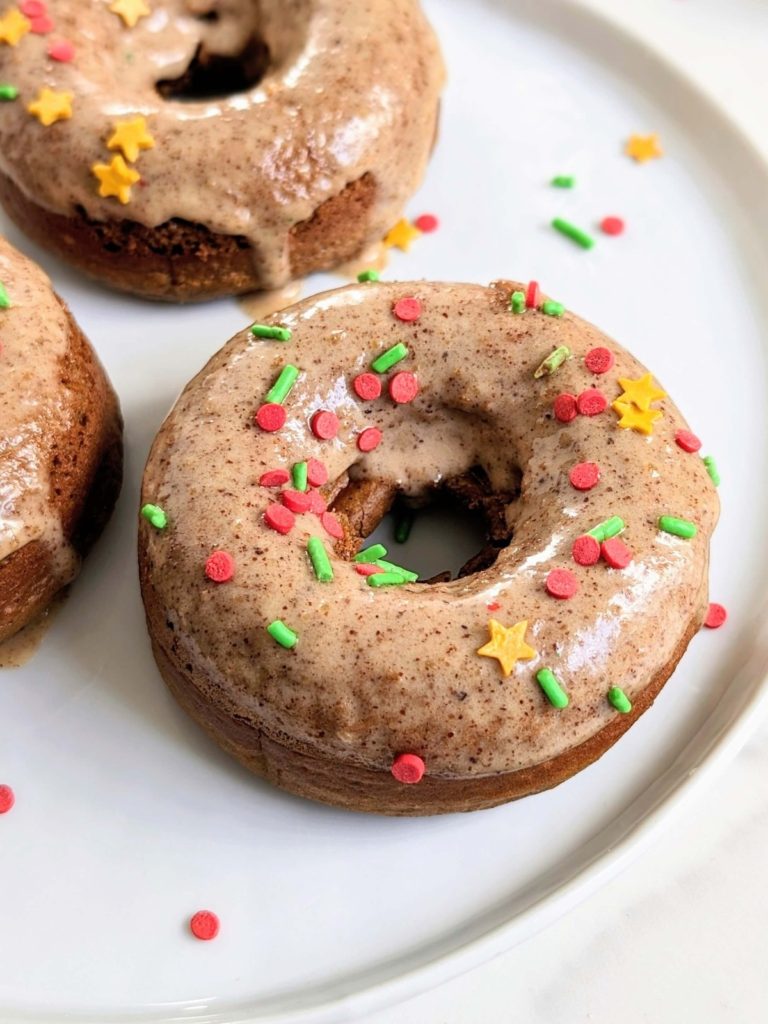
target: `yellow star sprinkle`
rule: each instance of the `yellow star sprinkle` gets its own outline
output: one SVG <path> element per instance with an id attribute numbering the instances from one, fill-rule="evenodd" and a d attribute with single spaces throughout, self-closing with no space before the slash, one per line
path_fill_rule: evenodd
<path id="1" fill-rule="evenodd" d="M 638 162 L 642 163 L 655 158 L 661 157 L 663 154 L 657 134 L 652 134 L 647 136 L 632 135 L 627 142 L 625 148 L 626 154 Z"/>
<path id="2" fill-rule="evenodd" d="M 618 422 L 618 426 L 625 429 L 632 429 L 645 435 L 652 435 L 652 423 L 663 415 L 660 411 L 651 409 L 643 411 L 638 409 L 630 403 L 619 400 L 612 402 L 612 407 L 621 417 Z"/>
<path id="3" fill-rule="evenodd" d="M 640 411 L 648 411 L 652 403 L 666 397 L 666 392 L 654 386 L 652 376 L 649 372 L 637 380 L 626 378 L 619 378 L 619 384 L 624 392 L 617 401 L 634 404 Z"/>
<path id="4" fill-rule="evenodd" d="M 114 126 L 114 132 L 107 142 L 107 148 L 111 150 L 121 149 L 123 154 L 128 161 L 135 162 L 138 158 L 140 150 L 152 149 L 155 145 L 155 141 L 151 134 L 147 131 L 145 117 L 138 116 L 132 120 L 116 122 Z"/>
<path id="5" fill-rule="evenodd" d="M 130 199 L 130 187 L 140 180 L 140 174 L 135 170 L 127 165 L 121 155 L 116 155 L 109 164 L 92 164 L 92 172 L 99 181 L 99 195 L 103 197 L 116 197 L 123 204 L 127 204 Z"/>
<path id="6" fill-rule="evenodd" d="M 26 35 L 31 29 L 31 22 L 16 8 L 10 8 L 0 19 L 0 43 L 5 43 L 11 46 L 16 46 L 22 37 Z"/>
<path id="7" fill-rule="evenodd" d="M 384 244 L 387 248 L 396 247 L 405 252 L 409 250 L 411 243 L 423 233 L 420 230 L 410 223 L 407 219 L 403 218 L 394 225 L 387 234 L 384 239 Z"/>
<path id="8" fill-rule="evenodd" d="M 37 117 L 41 124 L 48 127 L 60 120 L 65 120 L 72 117 L 72 106 L 73 94 L 68 92 L 57 92 L 45 87 L 40 90 L 37 99 L 27 105 L 28 112 Z"/>
<path id="9" fill-rule="evenodd" d="M 120 16 L 126 26 L 133 28 L 141 18 L 149 15 L 152 11 L 143 0 L 115 0 L 109 8 L 111 12 Z"/>
<path id="10" fill-rule="evenodd" d="M 489 642 L 477 650 L 478 655 L 495 658 L 499 661 L 504 675 L 508 677 L 518 660 L 529 660 L 537 656 L 537 652 L 526 643 L 524 639 L 528 623 L 524 620 L 509 628 L 505 627 L 495 619 L 489 619 L 489 629 L 491 638 Z"/>

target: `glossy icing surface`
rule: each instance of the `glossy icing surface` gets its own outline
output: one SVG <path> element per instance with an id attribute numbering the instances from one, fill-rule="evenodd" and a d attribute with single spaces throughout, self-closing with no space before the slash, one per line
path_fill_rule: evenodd
<path id="1" fill-rule="evenodd" d="M 543 762 L 591 738 L 618 714 L 606 699 L 609 687 L 620 686 L 632 701 L 673 658 L 692 624 L 700 621 L 706 608 L 709 539 L 718 515 L 718 498 L 701 459 L 678 448 L 673 435 L 686 424 L 669 397 L 655 403 L 661 414 L 649 436 L 620 427 L 610 404 L 622 391 L 618 378 L 638 379 L 647 371 L 627 351 L 576 316 L 552 317 L 533 309 L 517 316 L 508 311 L 509 281 L 492 286 L 404 283 L 351 286 L 308 299 L 276 315 L 273 321 L 292 329 L 291 342 L 260 340 L 243 331 L 228 343 L 189 384 L 159 433 L 146 469 L 143 499 L 163 506 L 170 524 L 161 532 L 144 523 L 150 582 L 164 608 L 179 657 L 205 673 L 207 697 L 227 712 L 251 719 L 272 736 L 327 757 L 384 770 L 401 750 L 419 753 L 431 774 L 453 777 L 511 771 Z M 258 483 L 261 473 L 312 457 L 322 460 L 333 480 L 369 476 L 392 483 L 405 494 L 421 498 L 446 478 L 481 465 L 496 492 L 512 491 L 522 475 L 522 494 L 506 508 L 514 538 L 490 569 L 448 583 L 374 588 L 338 555 L 315 514 L 299 515 L 289 535 L 278 535 L 265 525 L 264 510 L 280 496 Z M 575 538 L 617 514 L 627 523 L 621 538 L 634 555 L 627 569 L 576 565 L 570 553 Z M 537 653 L 504 676 L 497 660 L 476 654 L 488 640 L 491 617 L 507 627 L 526 620 L 525 640 Z M 302 371 L 284 404 L 288 421 L 278 433 L 266 433 L 253 424 L 253 415 L 286 362 Z M 376 356 L 399 341 L 408 345 L 409 356 L 386 375 L 381 399 L 360 401 L 350 383 Z M 553 400 L 562 392 L 576 394 L 598 387 L 610 403 L 604 412 L 562 423 L 552 415 Z M 421 390 L 413 402 L 398 406 L 387 395 L 387 378 L 401 369 L 416 373 Z M 335 579 L 323 584 L 315 578 L 305 549 L 309 536 L 320 536 L 330 554 Z M 205 579 L 204 563 L 214 549 L 226 549 L 235 559 L 235 579 L 220 585 Z M 544 583 L 551 568 L 569 568 L 579 581 L 576 597 L 560 601 L 548 595 Z M 571 698 L 565 710 L 550 706 L 536 681 L 537 671 L 549 666 Z M 342 424 L 336 439 L 320 442 L 308 426 L 318 409 L 334 410 Z M 697 523 L 697 536 L 688 541 L 659 531 L 658 518 L 668 513 Z M 587 492 L 572 487 L 569 471 L 581 462 L 598 462 L 601 480 Z M 583 356 L 596 345 L 611 349 L 616 364 L 601 376 L 588 371 Z M 410 325 L 392 316 L 393 303 L 409 294 L 421 299 L 422 315 Z M 552 374 L 535 380 L 534 371 L 557 345 L 567 345 L 573 355 Z M 279 618 L 300 636 L 292 651 L 278 646 L 265 630 Z M 365 455 L 356 447 L 358 433 L 374 424 L 384 432 L 380 447 Z"/>

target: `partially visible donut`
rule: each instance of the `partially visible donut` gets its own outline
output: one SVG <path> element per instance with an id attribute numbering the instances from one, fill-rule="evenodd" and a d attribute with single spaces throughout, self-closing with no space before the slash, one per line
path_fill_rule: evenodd
<path id="1" fill-rule="evenodd" d="M 443 70 L 437 42 L 416 0 L 323 0 L 155 0 L 111 5 L 101 0 L 50 0 L 47 17 L 55 34 L 43 35 L 16 8 L 8 9 L 18 29 L 0 42 L 0 81 L 19 93 L 14 101 L 0 103 L 0 203 L 27 234 L 86 272 L 115 287 L 160 299 L 190 300 L 281 286 L 293 278 L 349 260 L 385 235 L 420 182 L 434 141 Z M 75 44 L 51 60 L 52 39 Z"/>
<path id="2" fill-rule="evenodd" d="M 97 357 L 42 271 L 0 238 L 0 642 L 10 637 L 45 609 L 57 592 L 77 576 L 82 558 L 108 520 L 120 489 L 122 466 L 122 425 L 117 400 Z"/>
<path id="3" fill-rule="evenodd" d="M 157 436 L 144 474 L 143 501 L 163 508 L 162 530 L 141 521 L 139 566 L 149 629 L 159 669 L 178 700 L 224 748 L 253 770 L 294 793 L 354 809 L 394 814 L 425 814 L 485 807 L 554 786 L 599 757 L 652 702 L 702 622 L 706 610 L 709 540 L 718 516 L 718 498 L 702 459 L 675 442 L 686 421 L 644 367 L 619 345 L 549 299 L 525 309 L 525 287 L 500 281 L 492 286 L 419 283 L 367 284 L 318 295 L 233 338 L 186 388 Z M 355 553 L 396 496 L 421 503 L 445 487 L 485 520 L 488 545 L 458 579 L 425 585 L 384 564 L 354 561 Z M 360 445 L 372 429 L 378 444 Z"/>

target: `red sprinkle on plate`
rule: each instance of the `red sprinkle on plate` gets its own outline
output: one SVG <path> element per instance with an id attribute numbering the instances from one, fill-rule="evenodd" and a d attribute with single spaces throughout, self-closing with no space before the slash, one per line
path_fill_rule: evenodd
<path id="1" fill-rule="evenodd" d="M 288 534 L 295 524 L 295 518 L 292 512 L 285 505 L 272 504 L 265 509 L 264 517 L 266 524 L 272 529 L 281 534 Z"/>
<path id="2" fill-rule="evenodd" d="M 328 534 L 335 539 L 342 539 L 344 536 L 344 531 L 338 519 L 333 513 L 326 511 L 320 517 L 321 524 Z"/>
<path id="3" fill-rule="evenodd" d="M 721 627 L 727 621 L 727 611 L 723 605 L 716 603 L 710 603 L 704 620 L 704 624 L 707 628 L 714 629 Z"/>
<path id="4" fill-rule="evenodd" d="M 615 216 L 605 216 L 600 223 L 600 227 L 604 234 L 612 236 L 617 236 L 623 233 L 625 229 L 625 223 L 622 218 Z"/>
<path id="5" fill-rule="evenodd" d="M 281 429 L 285 424 L 287 417 L 286 412 L 282 405 L 275 403 L 265 403 L 260 407 L 255 415 L 255 422 L 262 429 L 267 432 L 275 432 Z"/>
<path id="6" fill-rule="evenodd" d="M 207 559 L 205 565 L 205 573 L 208 578 L 217 583 L 223 583 L 232 579 L 234 575 L 235 567 L 234 559 L 230 553 L 224 550 L 215 550 Z"/>
<path id="7" fill-rule="evenodd" d="M 618 569 L 624 569 L 632 562 L 633 555 L 629 548 L 618 538 L 614 537 L 602 542 L 601 547 L 601 553 L 602 557 L 611 568 Z"/>
<path id="8" fill-rule="evenodd" d="M 419 389 L 418 381 L 415 375 L 407 371 L 402 371 L 394 375 L 389 382 L 389 392 L 390 396 L 396 403 L 401 404 L 409 403 L 418 395 Z"/>
<path id="9" fill-rule="evenodd" d="M 325 440 L 333 439 L 337 435 L 339 428 L 339 420 L 335 413 L 324 410 L 320 410 L 313 415 L 311 421 L 311 428 L 312 432 L 318 439 Z"/>
<path id="10" fill-rule="evenodd" d="M 374 450 L 380 443 L 382 439 L 382 431 L 375 427 L 371 427 L 363 430 L 359 435 L 357 439 L 357 445 L 359 450 L 363 452 L 369 452 Z"/>
<path id="11" fill-rule="evenodd" d="M 373 373 L 365 372 L 355 377 L 353 381 L 353 388 L 358 397 L 364 400 L 373 400 L 377 398 L 381 395 L 382 386 L 379 377 Z"/>
<path id="12" fill-rule="evenodd" d="M 319 460 L 311 457 L 307 462 L 307 481 L 310 487 L 315 488 L 323 486 L 328 480 L 328 471 L 324 464 Z"/>
<path id="13" fill-rule="evenodd" d="M 553 411 L 555 416 L 558 421 L 565 423 L 571 422 L 578 414 L 576 397 L 567 393 L 562 393 L 555 398 L 553 405 Z"/>
<path id="14" fill-rule="evenodd" d="M 415 297 L 403 297 L 395 302 L 393 309 L 394 315 L 400 320 L 407 323 L 415 322 L 420 317 L 422 310 L 422 306 L 420 300 Z"/>
<path id="15" fill-rule="evenodd" d="M 564 569 L 552 569 L 548 575 L 545 584 L 546 589 L 550 596 L 563 600 L 572 598 L 577 592 L 579 588 L 579 584 L 577 578 L 570 570 Z"/>
<path id="16" fill-rule="evenodd" d="M 4 814 L 10 811 L 14 805 L 15 801 L 15 795 L 13 790 L 8 784 L 2 784 L 0 787 L 0 814 Z"/>
<path id="17" fill-rule="evenodd" d="M 694 453 L 700 450 L 702 446 L 702 442 L 695 434 L 688 430 L 682 429 L 675 432 L 675 441 L 680 448 L 689 453 Z"/>
<path id="18" fill-rule="evenodd" d="M 415 227 L 423 233 L 431 233 L 435 231 L 439 228 L 439 220 L 434 214 L 423 214 L 415 219 L 414 223 Z"/>
<path id="19" fill-rule="evenodd" d="M 266 471 L 259 479 L 259 485 L 266 487 L 276 487 L 281 486 L 288 482 L 290 478 L 290 473 L 285 469 L 275 469 L 277 470 Z"/>
<path id="20" fill-rule="evenodd" d="M 220 922 L 218 917 L 214 912 L 207 910 L 202 910 L 195 913 L 190 920 L 190 929 L 195 938 L 204 941 L 208 941 L 214 939 L 219 934 L 220 926 Z"/>
<path id="21" fill-rule="evenodd" d="M 607 407 L 607 400 L 600 390 L 592 388 L 584 391 L 580 393 L 577 399 L 577 407 L 579 414 L 587 416 L 593 416 L 602 413 Z"/>
<path id="22" fill-rule="evenodd" d="M 584 566 L 589 566 L 594 565 L 600 560 L 600 543 L 592 536 L 588 534 L 584 534 L 575 540 L 572 547 L 572 557 L 577 564 Z"/>
<path id="23" fill-rule="evenodd" d="M 599 465 L 593 462 L 586 462 L 575 465 L 570 471 L 569 476 L 570 482 L 575 489 L 582 491 L 590 490 L 597 484 L 600 478 L 600 469 Z"/>
<path id="24" fill-rule="evenodd" d="M 414 784 L 420 782 L 425 772 L 425 764 L 422 758 L 415 754 L 403 753 L 396 756 L 391 768 L 391 773 L 398 782 L 406 784 Z"/>
<path id="25" fill-rule="evenodd" d="M 597 374 L 601 374 L 605 373 L 613 367 L 615 360 L 613 353 L 608 349 L 604 347 L 595 347 L 587 352 L 584 358 L 585 365 L 590 372 Z"/>

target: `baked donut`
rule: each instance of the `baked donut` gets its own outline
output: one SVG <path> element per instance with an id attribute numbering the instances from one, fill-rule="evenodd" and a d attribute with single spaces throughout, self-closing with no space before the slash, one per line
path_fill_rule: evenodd
<path id="1" fill-rule="evenodd" d="M 232 339 L 185 389 L 154 442 L 144 475 L 139 574 L 157 666 L 177 699 L 224 748 L 256 772 L 293 793 L 353 809 L 394 814 L 427 814 L 487 807 L 551 787 L 593 762 L 649 707 L 702 623 L 707 605 L 708 547 L 720 508 L 713 482 L 680 413 L 634 356 L 531 286 L 499 281 L 491 286 L 428 283 L 380 283 L 347 287 L 301 302 Z M 489 545 L 460 578 L 425 585 L 378 550 L 357 551 L 395 497 L 420 504 L 445 488 L 485 519 Z"/>
<path id="2" fill-rule="evenodd" d="M 0 238 L 0 641 L 6 640 L 44 610 L 56 593 L 78 575 L 81 559 L 108 520 L 120 488 L 122 460 L 122 427 L 117 399 L 96 356 L 43 271 Z"/>
<path id="3" fill-rule="evenodd" d="M 17 224 L 39 243 L 106 284 L 141 295 L 170 300 L 200 299 L 284 286 L 289 280 L 352 258 L 385 235 L 422 179 L 434 140 L 443 70 L 437 42 L 416 0 L 322 0 L 53 0 L 7 8 L 0 16 L 0 81 L 11 90 L 0 104 L 0 201 Z"/>

